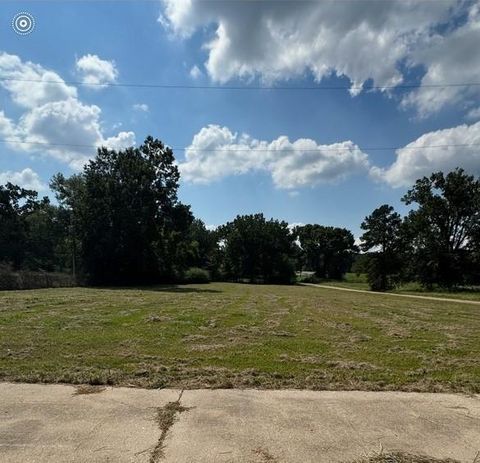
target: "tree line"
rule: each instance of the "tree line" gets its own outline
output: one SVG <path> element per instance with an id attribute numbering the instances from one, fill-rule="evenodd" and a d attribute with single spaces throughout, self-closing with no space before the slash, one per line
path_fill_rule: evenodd
<path id="1" fill-rule="evenodd" d="M 132 285 L 192 281 L 222 280 L 264 283 L 293 283 L 299 272 L 310 271 L 319 279 L 341 279 L 353 264 L 367 272 L 371 288 L 383 291 L 403 281 L 417 280 L 427 286 L 435 284 L 448 286 L 479 283 L 480 203 L 480 182 L 459 169 L 445 176 L 441 173 L 419 180 L 403 199 L 407 204 L 418 204 L 403 220 L 388 204 L 376 209 L 362 224 L 363 233 L 360 255 L 352 234 L 348 229 L 311 224 L 291 228 L 287 222 L 266 218 L 261 214 L 239 216 L 214 230 L 209 230 L 178 197 L 180 175 L 171 149 L 158 140 L 149 136 L 141 146 L 117 151 L 101 147 L 81 173 L 66 177 L 59 173 L 52 178 L 50 186 L 56 197 L 55 205 L 47 197 L 39 198 L 38 193 L 9 183 L 0 187 L 0 265 L 13 271 L 24 270 L 71 273 L 81 282 L 94 285 Z"/>
<path id="2" fill-rule="evenodd" d="M 480 180 L 458 168 L 447 174 L 438 172 L 418 180 L 402 199 L 405 204 L 414 206 L 407 216 L 402 218 L 392 207 L 386 204 L 374 210 L 370 216 L 366 217 L 361 226 L 363 230 L 361 249 L 369 253 L 363 258 L 362 267 L 366 270 L 371 288 L 377 290 L 387 290 L 403 282 L 417 281 L 427 288 L 431 288 L 436 285 L 445 288 L 480 284 Z"/>

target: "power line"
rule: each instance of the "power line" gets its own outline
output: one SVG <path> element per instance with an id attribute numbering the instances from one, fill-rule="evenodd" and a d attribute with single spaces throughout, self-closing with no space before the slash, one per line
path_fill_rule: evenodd
<path id="1" fill-rule="evenodd" d="M 6 78 L 1 77 L 0 81 L 4 81 L 50 84 L 80 86 L 113 87 L 138 88 L 155 89 L 155 88 L 166 89 L 205 90 L 252 90 L 257 91 L 266 90 L 283 91 L 294 90 L 313 91 L 348 90 L 391 90 L 395 89 L 404 90 L 420 88 L 478 87 L 480 86 L 480 82 L 458 83 L 428 84 L 411 84 L 384 86 L 374 85 L 340 86 L 243 86 L 221 85 L 201 85 L 179 84 L 118 83 L 113 82 L 101 83 L 90 83 L 82 81 L 45 80 L 39 79 L 28 79 Z"/>
<path id="2" fill-rule="evenodd" d="M 326 146 L 325 148 L 307 149 L 303 149 L 297 150 L 303 152 L 343 151 L 350 151 L 353 149 L 359 149 L 363 151 L 386 151 L 410 149 L 432 149 L 470 147 L 480 146 L 480 143 L 469 143 L 467 144 L 442 144 L 432 145 L 396 147 L 366 147 L 362 148 L 358 147 L 354 148 Z M 42 142 L 34 141 L 21 141 L 10 139 L 0 139 L 0 143 L 21 144 L 27 144 L 43 146 L 63 147 L 88 148 L 97 149 L 103 145 L 78 144 Z M 208 148 L 180 147 L 170 147 L 165 144 L 165 148 L 169 148 L 174 151 L 185 151 L 192 150 L 202 152 L 216 152 L 220 151 L 239 152 L 270 152 L 275 150 L 262 148 L 234 149 L 220 147 L 216 149 Z M 289 150 L 294 150 L 294 148 L 289 148 Z"/>
<path id="3" fill-rule="evenodd" d="M 405 0 L 195 0 L 196 3 L 276 3 L 335 3 L 339 2 L 350 3 L 400 3 Z M 158 3 L 158 0 L 29 0 L 33 3 L 50 3 L 55 2 L 78 3 L 82 2 L 105 3 L 111 2 L 140 3 Z M 450 3 L 452 0 L 420 0 L 420 3 Z"/>
<path id="4" fill-rule="evenodd" d="M 332 3 L 336 2 L 355 3 L 383 3 L 388 2 L 393 3 L 397 2 L 399 3 L 404 0 L 248 0 L 248 2 L 244 0 L 195 0 L 195 2 L 206 3 L 243 3 L 241 2 L 249 3 Z M 149 3 L 147 2 L 158 3 L 158 0 L 67 0 L 68 3 L 83 2 L 96 2 L 100 3 L 105 2 L 123 2 L 128 3 L 136 2 Z M 425 3 L 448 3 L 452 0 L 420 0 Z M 30 0 L 35 3 L 50 2 L 65 2 L 66 0 Z"/>

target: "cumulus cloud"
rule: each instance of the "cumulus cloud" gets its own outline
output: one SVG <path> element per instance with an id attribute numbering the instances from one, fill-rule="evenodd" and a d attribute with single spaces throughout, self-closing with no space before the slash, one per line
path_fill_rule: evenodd
<path id="1" fill-rule="evenodd" d="M 291 189 L 316 185 L 320 183 L 340 181 L 351 175 L 367 171 L 369 167 L 368 157 L 351 140 L 329 145 L 322 145 L 311 139 L 298 139 L 292 142 L 284 135 L 270 142 L 255 139 L 246 134 L 233 133 L 229 128 L 216 125 L 210 125 L 203 128 L 194 136 L 191 145 L 186 149 L 186 161 L 179 164 L 183 178 L 194 183 L 208 183 L 229 176 L 261 171 L 270 173 L 274 183 L 278 188 Z"/>
<path id="2" fill-rule="evenodd" d="M 209 52 L 206 68 L 214 80 L 225 81 L 237 76 L 248 77 L 259 74 L 269 79 L 289 78 L 310 69 L 318 80 L 332 72 L 345 75 L 358 85 L 372 77 L 380 85 L 390 85 L 401 81 L 401 76 L 396 67 L 398 61 L 408 51 L 405 35 L 428 29 L 433 24 L 446 18 L 450 8 L 456 1 L 426 3 L 409 1 L 368 3 L 355 1 L 329 2 L 224 2 L 181 0 L 163 0 L 165 10 L 160 22 L 177 34 L 188 37 L 197 29 L 206 25 L 214 25 L 216 31 L 213 40 L 205 44 Z"/>
<path id="3" fill-rule="evenodd" d="M 425 134 L 396 152 L 396 160 L 391 166 L 385 169 L 372 166 L 371 173 L 374 179 L 383 181 L 394 187 L 410 186 L 419 178 L 430 175 L 434 171 L 448 172 L 460 166 L 469 172 L 480 175 L 480 122 L 470 125 L 460 125 L 456 127 L 430 132 Z"/>
<path id="4" fill-rule="evenodd" d="M 45 148 L 49 155 L 62 162 L 66 162 L 75 169 L 80 169 L 92 156 L 95 146 L 105 146 L 115 149 L 131 146 L 135 143 L 134 132 L 120 132 L 116 137 L 104 138 L 100 124 L 101 109 L 95 105 L 86 105 L 73 98 L 68 100 L 52 102 L 39 107 L 22 116 L 18 125 L 19 130 L 29 142 L 34 142 L 40 144 L 51 144 Z M 36 145 L 26 145 L 29 149 Z"/>
<path id="5" fill-rule="evenodd" d="M 30 168 L 27 168 L 22 171 L 18 172 L 8 171 L 4 172 L 0 172 L 0 186 L 9 182 L 27 189 L 38 191 L 43 191 L 47 189 L 47 187 L 41 180 L 38 174 Z"/>
<path id="6" fill-rule="evenodd" d="M 120 150 L 125 148 L 134 146 L 136 143 L 135 134 L 131 131 L 127 132 L 123 131 L 118 134 L 118 135 L 104 139 L 96 145 L 101 145 L 114 150 Z"/>
<path id="7" fill-rule="evenodd" d="M 478 50 L 480 39 L 480 5 L 474 5 L 470 11 L 465 24 L 447 35 L 436 34 L 430 37 L 426 45 L 412 54 L 411 65 L 422 65 L 426 68 L 426 72 L 421 81 L 422 86 L 406 96 L 403 101 L 404 106 L 412 105 L 417 108 L 420 115 L 424 117 L 441 109 L 448 104 L 453 104 L 480 97 L 480 86 L 465 87 L 461 86 L 434 87 L 446 83 L 456 84 L 467 83 L 478 83 L 480 74 L 480 57 Z"/>
<path id="8" fill-rule="evenodd" d="M 0 81 L 0 85 L 7 89 L 13 102 L 26 109 L 16 122 L 9 118 L 0 110 L 0 134 L 11 141 L 10 146 L 20 151 L 27 151 L 49 156 L 68 164 L 75 169 L 80 169 L 95 153 L 95 147 L 104 146 L 118 149 L 135 144 L 135 136 L 133 132 L 121 132 L 111 137 L 105 135 L 101 125 L 101 109 L 97 106 L 82 103 L 78 97 L 76 89 L 63 83 L 61 77 L 37 64 L 22 61 L 18 56 L 1 53 L 0 58 L 0 71 L 24 80 L 34 72 L 38 76 L 55 76 L 54 81 L 61 82 L 58 90 L 54 91 L 51 84 L 46 83 L 23 85 L 14 85 L 7 81 Z"/>
<path id="9" fill-rule="evenodd" d="M 4 111 L 0 111 L 0 136 L 10 141 L 10 142 L 19 141 L 18 130 L 14 122 L 5 115 Z"/>
<path id="10" fill-rule="evenodd" d="M 76 69 L 84 83 L 96 86 L 93 88 L 101 88 L 103 84 L 113 83 L 117 80 L 118 72 L 114 61 L 103 60 L 96 55 L 88 54 L 83 56 L 76 61 Z"/>
<path id="11" fill-rule="evenodd" d="M 77 97 L 77 92 L 75 88 L 67 85 L 61 77 L 55 72 L 45 69 L 40 65 L 29 62 L 23 62 L 18 56 L 0 52 L 0 74 L 4 80 L 0 80 L 0 85 L 9 92 L 13 101 L 20 106 L 27 108 L 33 108 L 52 101 L 59 101 Z"/>
<path id="12" fill-rule="evenodd" d="M 133 104 L 133 109 L 136 111 L 145 112 L 149 112 L 149 107 L 147 104 L 143 103 Z"/>
<path id="13" fill-rule="evenodd" d="M 375 86 L 383 88 L 397 85 L 405 81 L 402 69 L 420 66 L 427 72 L 422 81 L 423 85 L 478 80 L 480 69 L 480 55 L 477 51 L 480 27 L 478 3 L 465 0 L 452 0 L 420 2 L 411 0 L 368 2 L 360 2 L 355 0 L 310 2 L 296 1 L 278 2 L 162 0 L 163 8 L 159 21 L 174 37 L 188 38 L 197 30 L 206 31 L 203 47 L 209 54 L 204 66 L 213 80 L 222 83 L 235 78 L 251 79 L 257 77 L 270 82 L 301 76 L 310 71 L 318 82 L 332 74 L 348 77 L 352 85 L 351 95 L 359 94 L 364 83 L 372 79 Z M 433 98 L 439 90 L 425 88 L 405 100 L 404 105 L 416 107 L 422 115 L 469 96 L 472 92 L 459 88 L 440 89 L 439 99 Z M 462 19 L 467 13 L 468 19 L 462 23 Z"/>

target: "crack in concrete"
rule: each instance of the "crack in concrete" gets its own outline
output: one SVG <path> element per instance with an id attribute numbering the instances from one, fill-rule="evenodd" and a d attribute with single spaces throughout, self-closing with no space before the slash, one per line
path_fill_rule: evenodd
<path id="1" fill-rule="evenodd" d="M 183 395 L 184 390 L 181 390 L 178 398 L 176 401 L 167 403 L 165 406 L 157 408 L 157 413 L 156 420 L 160 430 L 161 430 L 161 434 L 157 443 L 151 454 L 150 463 L 156 463 L 165 456 L 164 449 L 165 451 L 165 441 L 168 431 L 175 424 L 177 415 L 191 409 L 191 407 L 183 407 L 180 402 Z"/>
<path id="2" fill-rule="evenodd" d="M 259 447 L 251 451 L 261 458 L 262 462 L 263 463 L 276 463 L 278 462 L 276 458 L 267 450 L 263 448 Z"/>

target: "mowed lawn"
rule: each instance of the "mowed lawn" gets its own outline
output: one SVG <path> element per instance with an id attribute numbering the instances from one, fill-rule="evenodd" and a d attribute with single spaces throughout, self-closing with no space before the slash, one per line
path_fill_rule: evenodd
<path id="1" fill-rule="evenodd" d="M 214 283 L 207 285 L 126 289 L 64 288 L 0 293 L 0 380 L 128 385 L 147 387 L 222 387 L 345 389 L 480 392 L 480 306 L 352 293 L 301 286 L 271 286 Z"/>

